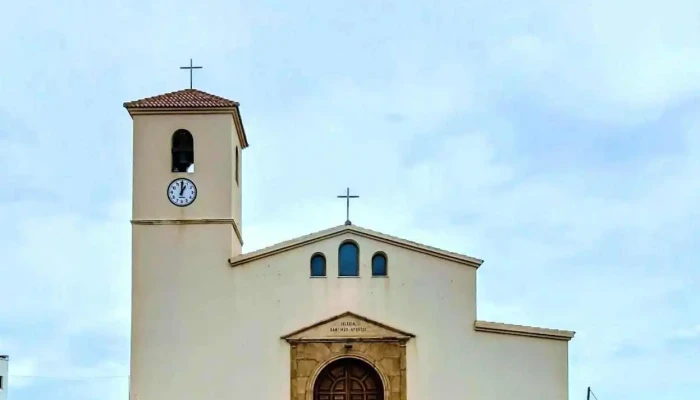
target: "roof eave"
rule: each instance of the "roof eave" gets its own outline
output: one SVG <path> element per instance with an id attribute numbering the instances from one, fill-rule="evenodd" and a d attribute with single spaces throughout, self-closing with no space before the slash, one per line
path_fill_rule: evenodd
<path id="1" fill-rule="evenodd" d="M 484 332 L 509 335 L 514 336 L 521 336 L 554 340 L 569 341 L 574 337 L 575 333 L 574 331 L 544 328 L 528 326 L 501 323 L 479 320 L 474 321 L 474 330 L 480 332 Z"/>
<path id="2" fill-rule="evenodd" d="M 126 102 L 124 106 L 130 114 L 178 114 L 209 113 L 215 113 L 219 114 L 226 113 L 233 113 L 238 112 L 238 106 L 224 107 L 153 107 L 131 106 Z"/>

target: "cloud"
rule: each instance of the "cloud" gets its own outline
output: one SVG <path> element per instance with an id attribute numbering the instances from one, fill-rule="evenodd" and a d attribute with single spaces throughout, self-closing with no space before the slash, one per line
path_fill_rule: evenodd
<path id="1" fill-rule="evenodd" d="M 626 124 L 652 120 L 662 114 L 667 107 L 697 92 L 700 76 L 692 67 L 700 57 L 700 52 L 691 39 L 698 34 L 698 27 L 689 11 L 692 7 L 691 3 L 682 0 L 663 3 L 626 1 L 554 2 L 544 1 L 512 4 L 501 21 L 509 27 L 495 33 L 487 45 L 490 49 L 486 68 L 509 85 L 501 90 L 528 96 L 530 100 L 560 112 L 572 113 L 587 119 Z M 476 28 L 480 34 L 493 27 L 494 17 L 486 20 Z M 487 81 L 487 90 L 494 81 Z"/>
<path id="2" fill-rule="evenodd" d="M 697 325 L 680 329 L 673 333 L 673 337 L 679 339 L 691 339 L 700 338 L 700 324 Z"/>
<path id="3" fill-rule="evenodd" d="M 128 223 L 123 217 L 128 209 L 121 204 L 113 208 L 111 217 L 104 219 L 94 219 L 76 214 L 59 213 L 48 215 L 35 214 L 33 207 L 26 208 L 19 204 L 4 205 L 6 210 L 14 208 L 15 212 L 0 218 L 4 226 L 16 227 L 15 235 L 4 235 L 0 251 L 7 256 L 0 267 L 0 274 L 6 278 L 3 285 L 3 297 L 13 300 L 0 310 L 1 332 L 10 335 L 11 340 L 2 349 L 11 355 L 11 376 L 13 397 L 41 397 L 44 390 L 58 391 L 57 396 L 61 396 L 63 384 L 77 377 L 89 377 L 107 374 L 125 377 L 128 373 L 129 306 L 130 264 L 128 253 L 124 250 L 129 248 Z M 108 396 L 95 394 L 94 398 L 113 398 Z M 117 349 L 105 347 L 112 341 Z"/>

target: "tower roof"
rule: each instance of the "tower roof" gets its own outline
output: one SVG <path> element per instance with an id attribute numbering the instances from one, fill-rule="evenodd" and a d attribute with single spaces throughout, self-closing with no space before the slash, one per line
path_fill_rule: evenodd
<path id="1" fill-rule="evenodd" d="M 241 147 L 245 148 L 249 146 L 243 125 L 239 110 L 239 103 L 235 101 L 218 96 L 196 89 L 185 89 L 123 103 L 123 105 L 128 111 L 130 115 L 139 114 L 193 113 L 232 113 L 241 141 Z"/>
<path id="2" fill-rule="evenodd" d="M 165 108 L 169 109 L 178 108 L 190 109 L 195 108 L 225 108 L 238 107 L 240 103 L 195 89 L 183 89 L 185 90 L 176 91 L 124 103 L 124 107 L 128 109 L 160 109 Z"/>

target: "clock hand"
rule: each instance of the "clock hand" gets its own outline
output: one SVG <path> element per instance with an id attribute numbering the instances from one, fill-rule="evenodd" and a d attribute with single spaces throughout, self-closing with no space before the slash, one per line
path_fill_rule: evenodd
<path id="1" fill-rule="evenodd" d="M 180 194 L 180 196 L 182 196 L 184 192 L 185 188 L 185 183 L 181 181 Z"/>

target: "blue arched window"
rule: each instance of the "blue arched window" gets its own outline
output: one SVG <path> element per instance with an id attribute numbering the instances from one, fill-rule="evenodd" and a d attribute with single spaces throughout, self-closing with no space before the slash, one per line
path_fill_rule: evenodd
<path id="1" fill-rule="evenodd" d="M 339 276 L 359 276 L 359 247 L 353 242 L 345 242 L 339 246 Z"/>
<path id="2" fill-rule="evenodd" d="M 317 253 L 312 256 L 310 262 L 310 270 L 311 276 L 320 277 L 326 276 L 326 260 L 323 254 Z"/>
<path id="3" fill-rule="evenodd" d="M 372 276 L 387 276 L 387 258 L 384 253 L 378 252 L 372 258 Z"/>

